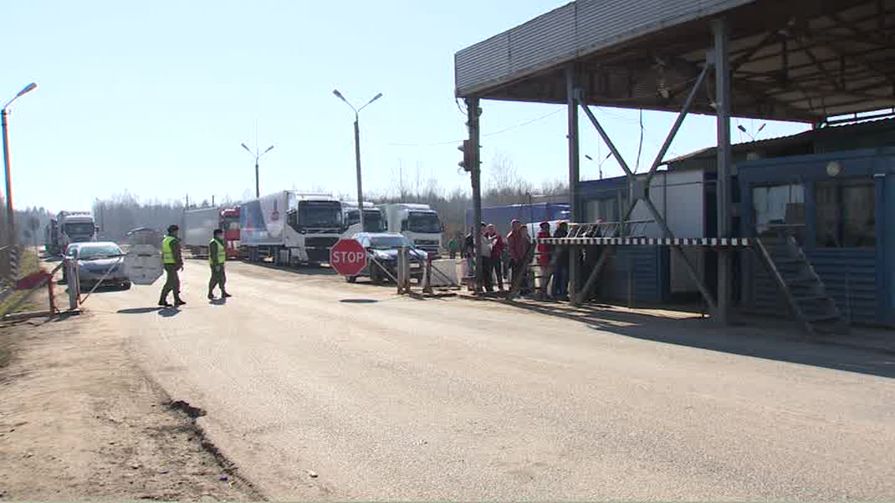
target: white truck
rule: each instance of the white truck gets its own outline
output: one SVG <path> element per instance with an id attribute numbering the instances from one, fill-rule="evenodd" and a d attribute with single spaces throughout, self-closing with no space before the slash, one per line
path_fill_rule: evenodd
<path id="1" fill-rule="evenodd" d="M 83 211 L 62 211 L 57 214 L 48 227 L 47 236 L 48 240 L 47 245 L 49 251 L 54 254 L 63 254 L 67 246 L 72 243 L 97 241 L 97 228 L 95 220 L 91 212 Z"/>
<path id="2" fill-rule="evenodd" d="M 243 256 L 250 261 L 263 261 L 270 257 L 276 265 L 318 264 L 328 262 L 330 249 L 340 238 L 343 231 L 342 205 L 340 201 L 328 195 L 306 194 L 293 191 L 283 191 L 243 203 L 240 209 L 240 246 Z"/>
<path id="3" fill-rule="evenodd" d="M 414 243 L 416 247 L 425 251 L 434 256 L 439 254 L 443 230 L 443 226 L 436 211 L 426 204 L 397 203 L 383 205 L 382 208 L 386 214 L 389 232 L 395 232 L 403 234 Z"/>
<path id="4" fill-rule="evenodd" d="M 360 212 L 356 201 L 342 201 L 343 225 L 344 230 L 342 234 L 343 238 L 350 238 L 356 234 L 362 232 L 378 233 L 387 231 L 387 223 L 383 211 L 370 202 L 364 202 L 364 229 L 361 229 L 360 222 Z"/>
<path id="5" fill-rule="evenodd" d="M 183 215 L 182 236 L 182 244 L 185 249 L 189 250 L 194 257 L 207 257 L 208 251 L 208 244 L 212 237 L 214 230 L 220 227 L 220 209 L 216 207 L 205 207 L 185 210 Z"/>

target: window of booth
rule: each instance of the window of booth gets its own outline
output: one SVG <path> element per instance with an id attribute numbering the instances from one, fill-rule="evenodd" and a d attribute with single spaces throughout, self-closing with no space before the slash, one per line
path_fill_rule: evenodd
<path id="1" fill-rule="evenodd" d="M 617 191 L 610 196 L 604 195 L 597 199 L 590 200 L 585 203 L 586 209 L 586 217 L 588 221 L 595 222 L 600 219 L 606 222 L 618 222 L 621 218 L 620 212 L 627 210 L 627 194 L 622 191 Z"/>
<path id="2" fill-rule="evenodd" d="M 875 186 L 871 180 L 831 180 L 817 183 L 815 187 L 817 247 L 876 247 L 876 213 Z"/>
<path id="3" fill-rule="evenodd" d="M 762 235 L 771 230 L 773 226 L 786 226 L 801 242 L 803 235 L 803 227 L 805 222 L 804 207 L 804 188 L 802 184 L 783 184 L 780 185 L 753 187 L 752 192 L 752 200 L 754 221 L 757 235 Z"/>

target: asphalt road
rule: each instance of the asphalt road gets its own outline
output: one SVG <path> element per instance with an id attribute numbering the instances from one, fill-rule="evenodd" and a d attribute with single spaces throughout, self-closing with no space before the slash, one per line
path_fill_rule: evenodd
<path id="1" fill-rule="evenodd" d="M 834 347 L 770 341 L 741 328 L 733 335 L 709 328 L 701 321 L 613 315 L 584 322 L 494 303 L 455 298 L 425 301 L 394 297 L 392 289 L 347 284 L 318 270 L 301 274 L 236 263 L 228 264 L 229 286 L 235 297 L 224 305 L 210 305 L 204 298 L 208 267 L 191 260 L 184 275 L 186 306 L 178 312 L 153 310 L 161 283 L 124 292 L 98 294 L 87 302 L 90 319 L 131 333 L 131 350 L 144 369 L 174 397 L 206 410 L 200 422 L 220 449 L 268 496 L 275 499 L 530 500 L 624 499 L 629 500 L 744 500 L 895 499 L 895 356 Z"/>

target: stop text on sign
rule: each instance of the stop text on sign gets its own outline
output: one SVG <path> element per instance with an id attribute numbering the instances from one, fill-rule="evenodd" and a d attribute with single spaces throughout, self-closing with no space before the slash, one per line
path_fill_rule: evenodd
<path id="1" fill-rule="evenodd" d="M 351 251 L 334 251 L 331 252 L 332 262 L 334 264 L 348 263 L 349 264 L 362 263 L 365 258 L 365 252 Z"/>

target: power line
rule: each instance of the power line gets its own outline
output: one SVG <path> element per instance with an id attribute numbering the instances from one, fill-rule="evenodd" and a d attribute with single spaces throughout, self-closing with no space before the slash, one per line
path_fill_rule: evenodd
<path id="1" fill-rule="evenodd" d="M 481 137 L 490 137 L 502 134 L 543 120 L 564 111 L 564 109 L 558 109 L 546 114 L 508 127 L 497 131 L 482 134 Z M 449 145 L 460 143 L 466 138 L 457 140 L 429 143 L 389 143 L 388 146 L 409 147 L 423 147 Z"/>

